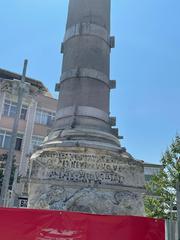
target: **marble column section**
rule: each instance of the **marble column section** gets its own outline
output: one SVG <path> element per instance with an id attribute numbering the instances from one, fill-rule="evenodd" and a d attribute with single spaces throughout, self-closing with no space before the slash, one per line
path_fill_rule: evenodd
<path id="1" fill-rule="evenodd" d="M 116 80 L 110 80 L 110 53 L 115 44 L 115 38 L 110 36 L 110 20 L 111 0 L 69 0 L 69 9 L 65 35 L 61 48 L 63 55 L 62 73 L 60 83 L 56 85 L 56 90 L 60 91 L 58 107 L 56 117 L 56 122 L 52 134 L 49 135 L 48 144 L 54 139 L 61 141 L 61 145 L 74 145 L 87 146 L 91 147 L 93 145 L 105 147 L 105 145 L 111 147 L 119 149 L 120 145 L 118 137 L 118 130 L 112 127 L 116 125 L 116 119 L 110 116 L 110 90 L 116 88 Z"/>

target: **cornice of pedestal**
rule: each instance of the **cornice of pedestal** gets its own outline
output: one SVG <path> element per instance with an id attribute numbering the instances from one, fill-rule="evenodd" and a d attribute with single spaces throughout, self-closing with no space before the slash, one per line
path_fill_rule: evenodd
<path id="1" fill-rule="evenodd" d="M 46 137 L 44 142 L 41 146 L 42 148 L 46 147 L 50 148 L 51 147 L 88 147 L 98 149 L 113 150 L 111 151 L 120 152 L 121 150 L 120 143 L 118 138 L 110 133 L 98 130 L 85 128 L 78 128 L 78 127 L 73 129 L 55 130 Z"/>

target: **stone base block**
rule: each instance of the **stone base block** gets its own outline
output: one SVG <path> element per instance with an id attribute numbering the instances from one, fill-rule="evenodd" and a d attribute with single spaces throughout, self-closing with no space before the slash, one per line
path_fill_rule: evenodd
<path id="1" fill-rule="evenodd" d="M 29 208 L 55 209 L 60 210 L 76 211 L 100 214 L 125 215 L 144 215 L 143 195 L 144 189 L 144 178 L 143 163 L 136 161 L 127 153 L 116 153 L 102 150 L 82 148 L 76 147 L 78 148 L 57 148 L 45 149 L 38 152 L 33 156 L 31 170 L 31 174 L 29 186 Z"/>

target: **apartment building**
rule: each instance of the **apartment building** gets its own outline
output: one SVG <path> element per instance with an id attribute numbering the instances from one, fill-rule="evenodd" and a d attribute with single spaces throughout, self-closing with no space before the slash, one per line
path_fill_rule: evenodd
<path id="1" fill-rule="evenodd" d="M 153 176 L 158 174 L 163 167 L 161 164 L 146 163 L 145 161 L 144 166 L 144 172 L 145 182 L 147 183 L 151 180 Z"/>
<path id="2" fill-rule="evenodd" d="M 41 81 L 40 81 L 27 77 L 26 80 L 27 89 L 25 89 L 25 93 L 23 98 L 23 102 L 21 110 L 18 129 L 18 133 L 16 141 L 15 153 L 16 157 L 16 163 L 19 168 L 19 174 L 22 176 L 26 176 L 28 165 L 29 157 L 36 148 L 39 145 L 43 142 L 45 135 L 46 137 L 51 128 L 54 120 L 57 106 L 57 100 L 53 98 Z M 10 147 L 10 143 L 11 137 L 14 118 L 16 113 L 17 103 L 17 91 L 20 78 L 21 80 L 21 75 L 16 73 L 11 72 L 0 68 L 0 154 L 7 152 Z"/>

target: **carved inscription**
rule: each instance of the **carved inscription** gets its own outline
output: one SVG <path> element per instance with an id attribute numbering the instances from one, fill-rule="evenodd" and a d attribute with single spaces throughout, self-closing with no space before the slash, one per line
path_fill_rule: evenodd
<path id="1" fill-rule="evenodd" d="M 122 167 L 122 163 L 117 159 L 107 155 L 96 155 L 88 154 L 72 153 L 52 152 L 54 153 L 48 152 L 44 152 L 35 160 L 34 171 L 34 175 L 32 172 L 32 176 L 37 174 L 37 169 L 39 169 L 36 164 L 40 165 L 46 169 L 43 173 L 38 170 L 38 176 L 47 179 L 53 179 L 61 181 L 72 182 L 76 182 L 90 184 L 99 184 L 116 185 L 124 183 L 124 178 L 122 172 L 123 171 Z"/>
<path id="2" fill-rule="evenodd" d="M 103 155 L 98 156 L 98 155 L 83 154 L 69 153 L 57 153 L 59 152 L 51 153 L 46 152 L 40 155 L 36 160 L 43 163 L 44 164 L 46 164 L 46 167 L 50 168 L 51 170 L 52 166 L 60 168 L 73 169 L 83 169 L 96 170 L 113 171 L 117 172 L 121 171 L 122 164 L 121 166 L 120 164 L 120 160 L 117 158 L 112 158 L 111 156 Z"/>
<path id="3" fill-rule="evenodd" d="M 64 181 L 68 181 L 86 183 L 93 183 L 100 184 L 104 183 L 109 184 L 118 184 L 122 183 L 124 178 L 123 177 L 118 175 L 119 174 L 112 173 L 94 172 L 77 171 L 56 171 L 58 170 L 54 171 L 48 172 L 47 176 L 48 178 L 59 179 Z"/>

